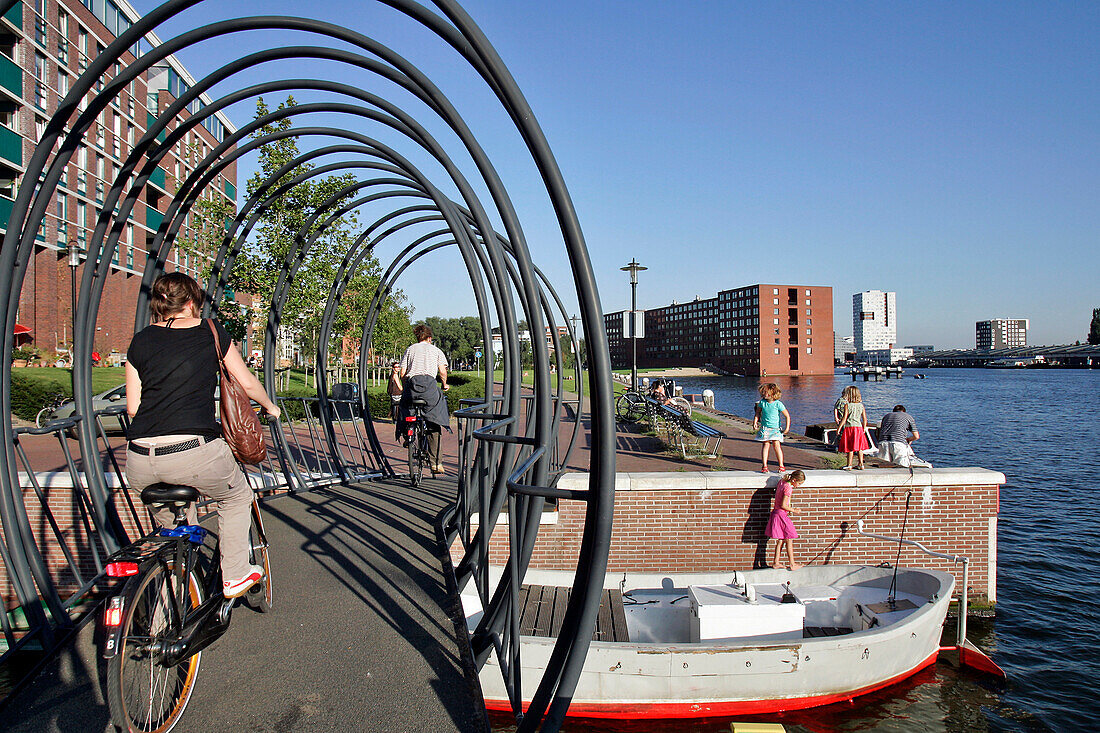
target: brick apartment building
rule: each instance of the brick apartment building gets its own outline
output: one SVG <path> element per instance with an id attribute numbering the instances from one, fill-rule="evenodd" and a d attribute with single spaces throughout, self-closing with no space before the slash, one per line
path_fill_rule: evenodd
<path id="1" fill-rule="evenodd" d="M 65 252 L 70 241 L 85 250 L 105 199 L 123 161 L 157 116 L 195 81 L 175 58 L 169 57 L 135 79 L 101 114 L 69 164 L 50 205 L 21 292 L 17 321 L 30 331 L 21 339 L 42 350 L 48 362 L 71 340 L 71 273 Z M 18 3 L 0 19 L 0 230 L 6 228 L 26 164 L 51 115 L 92 59 L 140 16 L 125 0 L 34 0 Z M 234 129 L 228 119 L 220 114 L 199 124 L 163 159 L 126 224 L 103 295 L 97 322 L 96 350 L 105 355 L 113 351 L 124 352 L 132 335 L 135 304 L 148 249 L 171 199 L 171 195 L 202 158 Z M 236 202 L 236 164 L 226 168 L 202 195 Z M 205 264 L 195 255 L 173 248 L 166 268 L 200 276 Z M 115 65 L 114 74 L 159 40 L 151 34 Z M 78 286 L 84 265 L 75 270 Z"/>
<path id="2" fill-rule="evenodd" d="M 637 340 L 637 359 L 639 368 L 715 366 L 723 370 L 748 376 L 773 375 L 796 375 L 833 374 L 833 337 L 832 288 L 820 286 L 758 284 L 718 292 L 718 296 L 644 311 L 644 337 Z M 631 340 L 629 336 L 628 311 L 604 314 L 613 368 L 629 368 L 631 363 Z"/>

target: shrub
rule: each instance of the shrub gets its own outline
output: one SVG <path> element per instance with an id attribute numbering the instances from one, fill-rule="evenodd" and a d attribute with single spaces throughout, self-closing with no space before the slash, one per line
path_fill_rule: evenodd
<path id="1" fill-rule="evenodd" d="M 17 374 L 13 374 L 11 391 L 12 411 L 17 417 L 27 420 L 34 420 L 41 409 L 55 400 L 69 399 L 69 392 L 58 385 L 59 384 L 30 379 Z"/>
<path id="2" fill-rule="evenodd" d="M 25 345 L 20 347 L 13 349 L 11 358 L 14 360 L 26 360 L 30 362 L 35 362 L 42 357 L 42 351 L 32 345 Z"/>

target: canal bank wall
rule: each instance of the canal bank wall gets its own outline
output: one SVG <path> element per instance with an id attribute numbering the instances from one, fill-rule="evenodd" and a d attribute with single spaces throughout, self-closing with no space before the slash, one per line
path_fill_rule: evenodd
<path id="1" fill-rule="evenodd" d="M 997 520 L 1000 486 L 1006 482 L 1003 473 L 979 468 L 935 468 L 910 472 L 905 469 L 870 469 L 862 471 L 808 470 L 806 483 L 795 491 L 791 504 L 802 512 L 793 518 L 800 536 L 795 542 L 795 561 L 804 564 L 894 564 L 934 568 L 954 573 L 957 584 L 962 582 L 962 566 L 931 557 L 910 546 L 902 546 L 899 561 L 898 544 L 859 535 L 856 524 L 862 518 L 866 532 L 914 540 L 934 551 L 970 557 L 969 595 L 977 610 L 997 602 Z M 775 543 L 764 536 L 764 528 L 773 503 L 778 474 L 712 471 L 663 473 L 621 473 L 616 475 L 615 519 L 607 572 L 721 572 L 764 567 L 771 561 Z M 542 520 L 530 567 L 549 570 L 575 570 L 586 507 L 583 502 L 562 500 Z M 491 536 L 491 554 L 507 552 L 507 526 L 502 519 Z M 588 473 L 573 473 L 562 476 L 558 488 L 580 490 L 587 489 Z"/>

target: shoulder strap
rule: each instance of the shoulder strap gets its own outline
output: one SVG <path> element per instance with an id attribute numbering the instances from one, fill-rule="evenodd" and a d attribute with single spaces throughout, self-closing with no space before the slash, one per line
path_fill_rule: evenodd
<path id="1" fill-rule="evenodd" d="M 212 319 L 205 319 L 213 335 L 215 344 L 216 356 L 219 362 L 222 363 L 223 359 L 220 347 L 220 339 Z"/>

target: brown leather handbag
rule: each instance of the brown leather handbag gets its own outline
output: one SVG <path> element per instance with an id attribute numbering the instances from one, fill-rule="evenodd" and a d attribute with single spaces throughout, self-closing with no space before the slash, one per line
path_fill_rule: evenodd
<path id="1" fill-rule="evenodd" d="M 213 334 L 220 371 L 220 395 L 221 419 L 223 435 L 233 454 L 240 462 L 253 465 L 261 463 L 266 458 L 267 448 L 259 418 L 252 406 L 251 401 L 240 384 L 229 371 L 224 362 L 217 330 L 212 320 L 206 319 Z"/>

